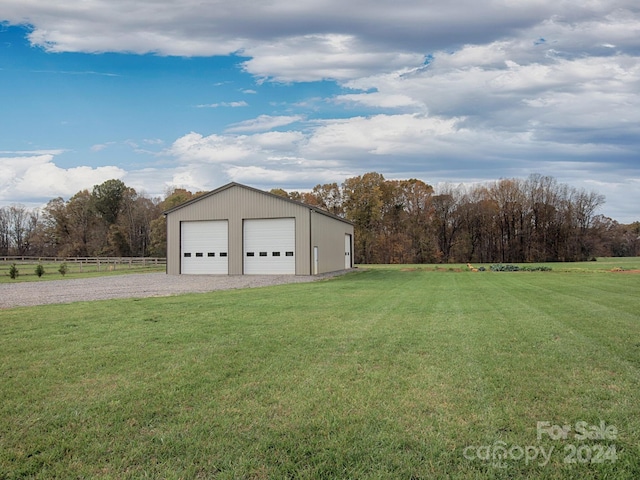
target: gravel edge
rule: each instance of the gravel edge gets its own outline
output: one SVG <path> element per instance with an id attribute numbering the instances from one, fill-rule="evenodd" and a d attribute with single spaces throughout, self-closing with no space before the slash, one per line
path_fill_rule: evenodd
<path id="1" fill-rule="evenodd" d="M 221 290 L 253 288 L 292 283 L 300 283 L 317 281 L 345 274 L 354 270 L 350 269 L 313 276 L 279 275 L 170 275 L 161 272 L 156 273 L 128 274 L 80 279 L 48 280 L 44 281 L 0 284 L 0 309 L 4 309 L 23 306 L 31 306 L 124 298 L 142 298 L 177 295 L 191 293 L 203 293 Z"/>

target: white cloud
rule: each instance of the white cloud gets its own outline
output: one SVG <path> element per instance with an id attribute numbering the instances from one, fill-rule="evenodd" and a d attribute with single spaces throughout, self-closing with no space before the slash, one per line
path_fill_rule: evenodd
<path id="1" fill-rule="evenodd" d="M 269 189 L 274 188 L 289 188 L 301 190 L 300 185 L 304 183 L 313 186 L 323 183 L 339 182 L 355 174 L 351 171 L 337 168 L 328 162 L 316 162 L 299 159 L 290 159 L 288 161 L 266 164 L 262 166 L 232 166 L 225 172 L 229 180 L 253 185 L 259 188 Z"/>
<path id="2" fill-rule="evenodd" d="M 280 132 L 276 131 L 272 132 L 268 132 L 255 134 L 247 139 L 255 146 L 268 151 L 290 151 L 296 148 L 296 144 L 303 141 L 305 137 L 301 132 L 295 131 Z"/>
<path id="3" fill-rule="evenodd" d="M 86 166 L 75 167 L 66 169 L 58 167 L 54 162 L 54 155 L 47 154 L 43 155 L 31 155 L 7 157 L 0 157 L 0 169 L 4 173 L 0 178 L 0 202 L 17 202 L 26 201 L 31 202 L 35 199 L 47 200 L 60 196 L 67 198 L 81 190 L 86 189 L 110 179 L 124 177 L 125 171 L 116 167 L 108 166 L 93 168 Z"/>
<path id="4" fill-rule="evenodd" d="M 308 35 L 355 35 L 372 45 L 388 44 L 396 51 L 417 51 L 416 45 L 437 49 L 447 45 L 469 43 L 487 43 L 488 39 L 506 37 L 515 27 L 526 28 L 552 18 L 564 19 L 568 25 L 606 20 L 613 24 L 629 19 L 624 10 L 635 11 L 636 5 L 633 0 L 601 0 L 579 4 L 549 0 L 507 0 L 488 2 L 464 0 L 453 3 L 446 1 L 431 2 L 427 8 L 422 0 L 404 0 L 401 5 L 391 0 L 376 2 L 345 2 L 337 0 L 319 0 L 300 2 L 277 0 L 270 2 L 220 2 L 212 0 L 197 0 L 141 2 L 134 0 L 88 0 L 77 6 L 61 2 L 53 3 L 43 0 L 4 0 L 2 17 L 14 23 L 35 25 L 31 41 L 52 51 L 80 51 L 89 52 L 120 51 L 142 53 L 157 52 L 164 55 L 204 55 L 227 54 L 252 45 L 259 45 L 270 39 L 301 37 Z"/>
<path id="5" fill-rule="evenodd" d="M 204 104 L 196 105 L 196 108 L 210 108 L 229 107 L 231 108 L 246 107 L 250 104 L 244 101 L 235 101 L 233 102 L 224 102 L 209 104 Z"/>
<path id="6" fill-rule="evenodd" d="M 79 5 L 41 0 L 3 0 L 2 19 L 14 24 L 29 24 L 34 27 L 29 37 L 32 43 L 53 52 L 127 52 L 187 56 L 227 55 L 238 52 L 251 57 L 245 64 L 246 70 L 260 78 L 288 82 L 327 79 L 347 81 L 374 74 L 419 66 L 427 55 L 439 51 L 456 52 L 451 61 L 460 65 L 496 63 L 504 53 L 496 45 L 510 46 L 508 39 L 517 39 L 530 55 L 535 55 L 534 41 L 564 55 L 577 56 L 614 48 L 621 53 L 637 52 L 640 29 L 636 2 L 632 0 L 602 0 L 580 3 L 549 0 L 500 0 L 489 2 L 462 0 L 454 3 L 438 0 L 426 6 L 422 0 L 403 0 L 402 5 L 390 0 L 375 2 L 324 0 L 293 2 L 286 0 L 253 3 L 198 0 L 140 2 L 136 0 L 88 0 Z"/>
<path id="7" fill-rule="evenodd" d="M 455 182 L 541 172 L 572 184 L 607 175 L 603 193 L 617 202 L 626 201 L 618 192 L 638 186 L 625 180 L 639 177 L 637 159 L 640 117 L 640 18 L 636 0 L 595 0 L 581 3 L 555 0 L 435 1 L 426 6 L 423 0 L 352 2 L 333 0 L 249 2 L 220 2 L 195 0 L 142 2 L 135 0 L 86 0 L 81 6 L 42 0 L 4 0 L 1 16 L 14 24 L 32 24 L 31 42 L 50 51 L 97 52 L 112 51 L 191 56 L 236 53 L 247 58 L 242 67 L 260 82 L 294 83 L 333 80 L 345 90 L 331 98 L 295 98 L 291 104 L 271 103 L 271 112 L 235 99 L 198 106 L 202 108 L 246 108 L 254 118 L 229 125 L 225 131 L 183 134 L 162 153 L 178 162 L 176 167 L 145 172 L 155 183 L 211 189 L 228 180 L 312 183 L 375 170 L 396 177 L 409 176 Z M 37 171 L 55 178 L 103 174 L 101 169 L 59 169 L 53 161 L 54 151 L 11 155 L 42 159 Z M 1 190 L 16 192 L 16 185 L 26 176 L 12 171 Z M 323 111 L 345 108 L 333 118 L 320 119 Z M 263 93 L 261 88 L 234 90 L 234 95 Z M 143 186 L 143 170 L 126 174 Z M 106 143 L 93 146 L 96 152 L 110 144 Z"/>
<path id="8" fill-rule="evenodd" d="M 509 42 L 503 41 L 483 46 L 479 55 L 475 46 L 466 47 L 452 55 L 446 52 L 435 52 L 428 66 L 408 71 L 375 75 L 347 82 L 346 86 L 355 89 L 375 92 L 339 96 L 337 101 L 347 100 L 369 106 L 376 105 L 380 107 L 393 105 L 394 99 L 405 99 L 399 104 L 408 105 L 413 101 L 413 110 L 444 118 L 465 118 L 459 126 L 481 133 L 485 130 L 522 135 L 528 134 L 532 149 L 538 140 L 553 140 L 559 145 L 582 144 L 625 144 L 640 133 L 640 96 L 636 87 L 640 82 L 640 58 L 627 55 L 614 55 L 606 57 L 583 56 L 572 58 L 542 55 L 532 57 L 519 40 Z M 501 144 L 493 144 L 494 150 L 502 150 Z M 459 54 L 467 59 L 461 61 L 457 58 Z"/>
<path id="9" fill-rule="evenodd" d="M 175 141 L 167 151 L 167 153 L 179 159 L 183 164 L 190 163 L 205 163 L 212 164 L 239 161 L 246 158 L 252 154 L 252 147 L 244 142 L 242 138 L 238 138 L 219 135 L 211 135 L 206 137 L 197 133 L 191 132 Z"/>
<path id="10" fill-rule="evenodd" d="M 368 107 L 389 108 L 394 109 L 406 107 L 419 107 L 422 103 L 409 96 L 399 93 L 386 94 L 379 92 L 375 92 L 371 93 L 351 94 L 339 95 L 333 100 L 337 103 L 357 103 Z"/>
<path id="11" fill-rule="evenodd" d="M 249 183 L 254 184 L 258 183 L 265 184 L 285 184 L 299 180 L 300 172 L 295 171 L 270 168 L 259 166 L 239 166 L 230 168 L 227 172 L 231 180 L 243 183 Z M 317 172 L 304 172 L 303 175 L 309 179 L 312 173 L 313 178 L 317 178 Z"/>
<path id="12" fill-rule="evenodd" d="M 461 119 L 447 119 L 414 114 L 403 114 L 401 115 L 377 115 L 370 117 L 356 117 L 344 120 L 321 122 L 307 142 L 305 151 L 311 151 L 316 155 L 334 157 L 359 155 L 365 153 L 380 155 L 422 154 L 440 137 L 454 135 L 458 130 Z"/>
<path id="13" fill-rule="evenodd" d="M 9 155 L 13 156 L 17 155 L 21 157 L 24 156 L 44 156 L 48 155 L 53 156 L 61 155 L 67 151 L 64 149 L 43 149 L 39 150 L 23 150 L 19 151 L 9 150 L 0 151 L 0 155 Z M 6 158 L 11 158 L 10 156 Z"/>
<path id="14" fill-rule="evenodd" d="M 376 49 L 373 45 L 362 42 L 352 35 L 323 34 L 290 37 L 262 43 L 245 49 L 242 53 L 253 58 L 243 64 L 246 71 L 260 78 L 285 82 L 301 82 L 327 79 L 345 81 L 379 71 L 383 65 L 384 70 L 394 70 L 408 65 L 417 66 L 424 63 L 424 54 Z"/>
<path id="15" fill-rule="evenodd" d="M 203 191 L 207 191 L 211 190 L 217 186 L 227 183 L 226 177 L 215 170 L 201 166 L 188 166 L 176 169 L 170 181 L 166 182 L 168 186 L 178 188 L 184 188 L 193 192 Z"/>
<path id="16" fill-rule="evenodd" d="M 300 132 L 291 131 L 289 132 L 269 132 L 250 135 L 215 135 L 205 136 L 193 132 L 177 139 L 165 153 L 178 159 L 182 165 L 193 164 L 215 164 L 219 165 L 238 164 L 244 164 L 248 162 L 262 161 L 276 152 L 293 151 L 304 138 Z"/>
<path id="17" fill-rule="evenodd" d="M 534 172 L 553 175 L 563 182 L 576 184 L 607 172 L 610 159 L 622 153 L 605 144 L 558 143 L 557 139 L 533 140 L 531 132 L 514 132 L 484 128 L 466 129 L 466 117 L 449 118 L 418 114 L 396 114 L 309 122 L 305 131 L 266 132 L 249 135 L 211 135 L 207 137 L 193 133 L 180 138 L 167 153 L 176 156 L 182 166 L 172 182 L 200 189 L 210 189 L 232 180 L 271 188 L 275 186 L 298 189 L 319 183 L 337 181 L 369 171 L 379 171 L 389 178 L 417 177 L 429 182 L 443 181 L 457 183 L 469 180 L 494 180 L 501 177 L 525 177 Z M 599 156 L 607 161 L 598 161 Z"/>
<path id="18" fill-rule="evenodd" d="M 265 131 L 284 126 L 303 120 L 303 117 L 299 115 L 289 116 L 280 116 L 260 115 L 259 117 L 231 125 L 230 127 L 225 130 L 228 132 L 250 132 Z"/>

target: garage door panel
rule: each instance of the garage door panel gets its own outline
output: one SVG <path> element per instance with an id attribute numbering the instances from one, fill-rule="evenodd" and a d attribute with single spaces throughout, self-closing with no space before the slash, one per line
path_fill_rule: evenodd
<path id="1" fill-rule="evenodd" d="M 228 221 L 198 221 L 182 222 L 181 227 L 181 274 L 228 274 Z"/>
<path id="2" fill-rule="evenodd" d="M 244 220 L 243 235 L 244 246 L 243 250 L 245 274 L 295 274 L 295 218 L 278 218 L 276 219 L 262 219 Z"/>

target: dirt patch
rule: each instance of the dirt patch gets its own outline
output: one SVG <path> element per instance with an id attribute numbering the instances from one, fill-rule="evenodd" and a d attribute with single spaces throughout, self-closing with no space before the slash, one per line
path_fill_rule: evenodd
<path id="1" fill-rule="evenodd" d="M 615 273 L 632 274 L 640 274 L 640 269 L 625 270 L 621 269 L 612 269 L 611 271 Z"/>

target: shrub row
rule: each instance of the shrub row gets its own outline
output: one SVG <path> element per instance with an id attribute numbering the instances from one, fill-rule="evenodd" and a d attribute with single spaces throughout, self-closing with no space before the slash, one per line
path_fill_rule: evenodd
<path id="1" fill-rule="evenodd" d="M 490 271 L 499 272 L 506 272 L 529 271 L 552 271 L 552 267 L 542 266 L 523 266 L 521 267 L 516 265 L 506 264 L 496 264 L 490 266 Z"/>
<path id="2" fill-rule="evenodd" d="M 9 275 L 11 279 L 16 279 L 19 275 L 19 270 L 16 265 L 17 264 L 12 264 L 9 269 Z M 43 264 L 38 264 L 35 270 L 35 274 L 40 277 L 45 274 L 45 270 Z M 60 265 L 58 272 L 64 276 L 68 270 L 66 263 Z"/>

